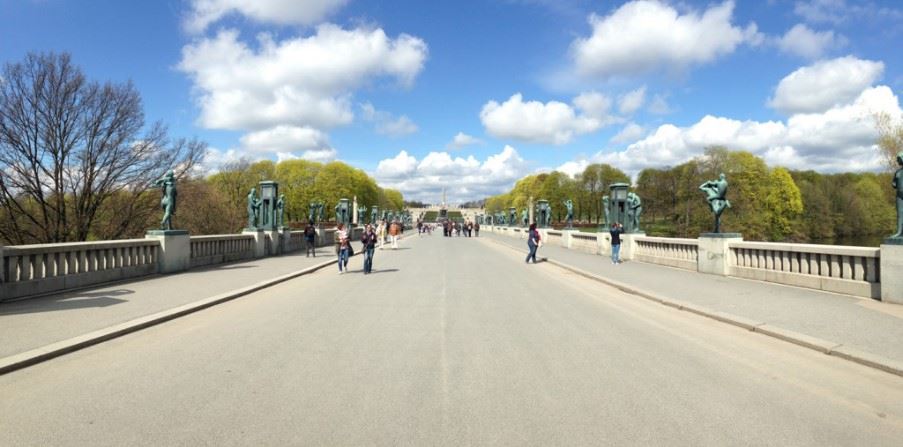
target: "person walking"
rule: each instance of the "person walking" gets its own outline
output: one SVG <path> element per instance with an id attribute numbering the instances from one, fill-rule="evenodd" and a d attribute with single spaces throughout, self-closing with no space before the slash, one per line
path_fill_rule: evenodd
<path id="1" fill-rule="evenodd" d="M 377 245 L 380 250 L 382 250 L 385 243 L 387 231 L 386 225 L 386 221 L 384 220 L 379 223 L 377 230 Z"/>
<path id="2" fill-rule="evenodd" d="M 610 232 L 611 238 L 611 256 L 612 264 L 617 264 L 621 263 L 619 255 L 621 242 L 620 237 L 623 231 L 621 224 L 616 222 L 612 224 Z"/>
<path id="3" fill-rule="evenodd" d="M 389 236 L 392 246 L 393 251 L 398 248 L 397 242 L 398 240 L 398 236 L 400 233 L 400 224 L 397 222 L 393 222 L 389 227 Z"/>
<path id="4" fill-rule="evenodd" d="M 344 228 L 344 224 L 339 223 L 335 233 L 336 250 L 338 257 L 338 263 L 339 273 L 341 274 L 347 271 L 347 267 L 350 249 L 350 242 L 347 233 Z"/>
<path id="5" fill-rule="evenodd" d="M 479 236 L 480 225 L 479 222 L 475 222 L 474 225 L 474 236 L 477 237 Z"/>
<path id="6" fill-rule="evenodd" d="M 532 258 L 534 265 L 536 262 L 536 253 L 541 241 L 541 238 L 537 229 L 536 228 L 536 224 L 532 223 L 529 228 L 527 245 L 528 243 L 529 252 L 525 262 L 529 263 Z"/>
<path id="7" fill-rule="evenodd" d="M 306 245 L 306 251 L 307 257 L 316 256 L 316 246 L 315 242 L 316 236 L 316 228 L 315 228 L 312 220 L 308 222 L 308 223 L 304 230 L 304 238 Z"/>
<path id="8" fill-rule="evenodd" d="M 364 263 L 364 274 L 368 274 L 371 273 L 372 269 L 373 258 L 378 236 L 377 236 L 376 232 L 371 224 L 367 224 L 361 238 L 361 241 L 363 245 Z"/>

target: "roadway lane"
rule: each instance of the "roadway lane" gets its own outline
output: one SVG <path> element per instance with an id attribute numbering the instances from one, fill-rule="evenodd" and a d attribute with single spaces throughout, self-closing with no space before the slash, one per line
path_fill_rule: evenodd
<path id="1" fill-rule="evenodd" d="M 634 297 L 546 264 L 523 265 L 523 255 L 479 239 L 433 237 L 405 240 L 397 252 L 377 253 L 375 275 L 339 274 L 331 268 L 275 286 L 232 302 L 4 376 L 0 376 L 0 445 L 606 445 L 610 444 L 727 445 L 898 445 L 903 436 L 903 379 Z M 361 258 L 350 261 L 359 270 Z"/>

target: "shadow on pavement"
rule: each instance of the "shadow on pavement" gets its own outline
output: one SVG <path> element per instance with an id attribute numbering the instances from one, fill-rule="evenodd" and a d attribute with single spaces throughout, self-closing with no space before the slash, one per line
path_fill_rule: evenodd
<path id="1" fill-rule="evenodd" d="M 69 310 L 78 309 L 107 307 L 128 301 L 114 297 L 134 294 L 134 290 L 126 289 L 118 289 L 108 291 L 75 293 L 67 295 L 31 299 L 7 303 L 0 305 L 0 315 L 11 315 Z"/>

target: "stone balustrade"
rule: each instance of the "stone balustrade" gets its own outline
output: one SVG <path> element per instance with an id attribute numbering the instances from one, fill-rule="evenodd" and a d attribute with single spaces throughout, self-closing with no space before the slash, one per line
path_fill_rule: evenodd
<path id="1" fill-rule="evenodd" d="M 694 239 L 676 238 L 652 237 L 643 236 L 635 238 L 636 250 L 634 258 L 640 261 L 691 270 L 697 270 L 698 244 L 698 240 Z"/>
<path id="2" fill-rule="evenodd" d="M 240 234 L 236 235 L 216 235 L 190 236 L 190 267 L 193 268 L 201 266 L 217 264 L 254 258 L 254 240 L 253 236 Z"/>
<path id="3" fill-rule="evenodd" d="M 159 253 L 159 242 L 154 240 L 135 239 L 128 240 L 28 245 L 2 247 L 2 293 L 0 299 L 11 299 L 29 295 L 35 295 L 148 275 L 156 273 Z"/>
<path id="4" fill-rule="evenodd" d="M 903 280 L 897 280 L 903 270 L 903 245 L 882 245 L 881 248 L 742 241 L 740 235 L 704 235 L 699 239 L 651 237 L 640 234 L 622 234 L 621 258 L 696 271 L 778 283 L 833 292 L 903 304 Z M 541 230 L 547 243 L 560 242 L 561 247 L 598 255 L 611 255 L 609 233 L 592 233 L 573 231 Z M 486 225 L 485 231 L 517 237 L 518 233 L 508 227 Z"/>
<path id="5" fill-rule="evenodd" d="M 756 242 L 744 242 L 729 243 L 730 257 L 729 274 L 735 276 L 873 298 L 880 298 L 880 252 L 880 248 L 835 246 L 825 245 Z"/>

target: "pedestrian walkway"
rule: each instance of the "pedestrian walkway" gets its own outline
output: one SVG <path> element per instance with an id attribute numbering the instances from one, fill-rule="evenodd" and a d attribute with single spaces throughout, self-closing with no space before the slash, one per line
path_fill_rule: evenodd
<path id="1" fill-rule="evenodd" d="M 754 323 L 790 331 L 824 341 L 829 345 L 842 345 L 841 351 L 882 357 L 903 366 L 903 306 L 850 296 L 771 283 L 706 274 L 640 262 L 626 262 L 616 265 L 612 264 L 608 257 L 590 254 L 552 245 L 545 245 L 538 250 L 538 256 L 613 280 L 637 290 L 736 316 Z M 487 232 L 484 237 L 527 253 L 526 241 Z"/>
<path id="2" fill-rule="evenodd" d="M 118 324 L 262 282 L 327 262 L 335 262 L 333 247 L 319 247 L 316 257 L 306 257 L 303 251 L 287 255 L 193 269 L 179 274 L 160 275 L 72 292 L 56 294 L 0 304 L 0 359 Z"/>

